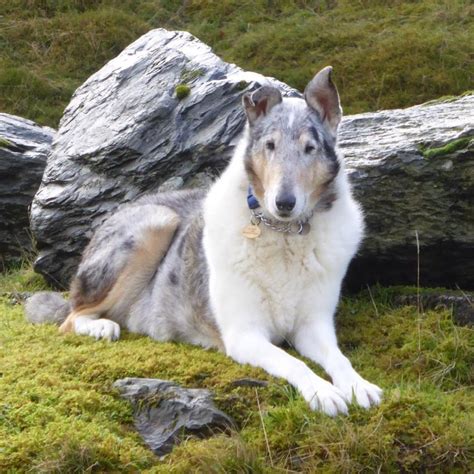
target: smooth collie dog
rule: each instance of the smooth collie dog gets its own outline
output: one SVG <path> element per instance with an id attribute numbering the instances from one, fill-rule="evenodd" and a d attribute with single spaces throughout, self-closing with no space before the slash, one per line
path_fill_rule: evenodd
<path id="1" fill-rule="evenodd" d="M 343 161 L 336 151 L 336 136 L 342 113 L 338 92 L 331 79 L 331 67 L 326 67 L 317 74 L 306 87 L 303 98 L 283 98 L 278 89 L 266 85 L 242 98 L 248 123 L 230 164 L 208 192 L 184 191 L 151 194 L 123 206 L 100 226 L 86 249 L 71 288 L 70 302 L 65 302 L 59 294 L 46 292 L 35 295 L 26 304 L 27 315 L 32 322 L 61 321 L 60 331 L 114 340 L 120 337 L 120 327 L 162 341 L 176 340 L 219 349 L 238 362 L 260 367 L 274 376 L 283 378 L 296 387 L 311 407 L 330 415 L 347 412 L 348 403 L 355 402 L 366 408 L 380 403 L 382 390 L 359 375 L 338 347 L 333 321 L 342 280 L 363 236 L 363 216 L 352 196 Z M 331 383 L 318 376 L 304 363 L 277 346 L 286 340 L 302 355 L 321 365 L 332 379 Z"/>

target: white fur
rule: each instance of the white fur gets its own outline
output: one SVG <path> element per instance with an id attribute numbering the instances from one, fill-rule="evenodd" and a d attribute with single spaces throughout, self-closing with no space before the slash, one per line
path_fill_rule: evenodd
<path id="1" fill-rule="evenodd" d="M 86 315 L 77 317 L 74 322 L 74 330 L 76 334 L 91 336 L 98 340 L 99 339 L 106 339 L 110 341 L 118 340 L 120 336 L 120 327 L 118 323 L 108 319 L 96 319 L 98 315 Z"/>
<path id="2" fill-rule="evenodd" d="M 263 368 L 272 375 L 284 378 L 297 388 L 313 409 L 319 409 L 331 416 L 347 412 L 347 404 L 354 398 L 359 405 L 366 407 L 380 402 L 381 389 L 363 379 L 352 367 L 337 345 L 333 316 L 338 302 L 341 282 L 350 261 L 357 249 L 363 234 L 362 213 L 352 197 L 349 184 L 342 167 L 336 179 L 337 199 L 329 211 L 314 214 L 310 222 L 311 230 L 307 236 L 281 234 L 261 225 L 262 235 L 256 239 L 247 239 L 241 232 L 249 223 L 250 214 L 246 204 L 247 180 L 243 158 L 246 142 L 243 138 L 228 168 L 210 190 L 204 205 L 204 248 L 209 266 L 211 305 L 228 355 L 240 363 L 246 363 Z M 316 375 L 308 366 L 275 345 L 287 339 L 300 353 L 321 365 L 332 378 L 333 385 Z"/>

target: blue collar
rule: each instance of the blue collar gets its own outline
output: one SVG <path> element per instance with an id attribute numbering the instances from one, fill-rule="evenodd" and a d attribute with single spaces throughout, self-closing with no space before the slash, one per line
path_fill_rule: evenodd
<path id="1" fill-rule="evenodd" d="M 249 209 L 253 210 L 258 208 L 260 205 L 256 197 L 253 195 L 252 190 L 250 185 L 249 184 L 248 190 L 247 201 Z"/>

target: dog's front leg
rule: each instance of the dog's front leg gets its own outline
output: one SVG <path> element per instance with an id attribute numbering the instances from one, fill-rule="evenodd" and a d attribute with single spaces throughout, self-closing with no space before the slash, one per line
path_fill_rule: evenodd
<path id="1" fill-rule="evenodd" d="M 342 392 L 333 385 L 315 374 L 307 365 L 271 343 L 263 333 L 253 329 L 245 330 L 241 328 L 236 328 L 223 335 L 224 342 L 227 354 L 236 361 L 243 364 L 247 363 L 254 366 L 261 367 L 273 376 L 284 378 L 299 390 L 312 409 L 318 409 L 331 416 L 341 413 L 347 413 L 347 406 Z"/>
<path id="2" fill-rule="evenodd" d="M 303 355 L 321 365 L 330 376 L 334 385 L 342 391 L 347 401 L 351 402 L 354 396 L 358 404 L 366 408 L 380 403 L 382 391 L 379 387 L 367 381 L 354 370 L 348 358 L 344 356 L 338 346 L 332 314 L 319 314 L 300 325 L 294 337 L 295 348 Z"/>

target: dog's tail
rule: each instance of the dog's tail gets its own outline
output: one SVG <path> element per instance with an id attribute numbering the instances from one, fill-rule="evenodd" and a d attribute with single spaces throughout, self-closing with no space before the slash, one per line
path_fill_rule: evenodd
<path id="1" fill-rule="evenodd" d="M 71 306 L 69 302 L 65 300 L 60 293 L 44 291 L 36 293 L 26 300 L 25 305 L 25 311 L 27 320 L 31 323 L 36 324 L 49 323 L 60 324 L 64 321 L 71 310 Z"/>

